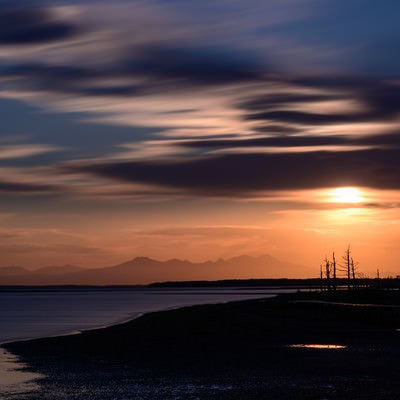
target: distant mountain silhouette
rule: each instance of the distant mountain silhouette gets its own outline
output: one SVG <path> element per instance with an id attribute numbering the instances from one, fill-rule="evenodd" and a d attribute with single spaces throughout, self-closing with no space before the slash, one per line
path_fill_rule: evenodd
<path id="1" fill-rule="evenodd" d="M 243 255 L 234 258 L 196 263 L 185 260 L 175 259 L 160 261 L 145 257 L 137 257 L 124 263 L 109 267 L 86 269 L 68 265 L 57 267 L 53 266 L 40 268 L 34 271 L 30 271 L 21 267 L 6 267 L 0 268 L 0 285 L 113 285 L 146 284 L 154 282 L 169 281 L 240 279 L 263 278 L 300 278 L 313 277 L 316 273 L 311 269 L 301 265 L 279 260 L 269 255 L 255 257 Z"/>
<path id="2" fill-rule="evenodd" d="M 15 276 L 27 274 L 31 272 L 26 269 L 22 267 L 18 266 L 9 266 L 7 267 L 0 267 L 0 277 L 2 276 L 6 276 L 10 275 L 11 276 Z"/>
<path id="3" fill-rule="evenodd" d="M 68 265 L 58 266 L 48 266 L 40 268 L 34 271 L 36 273 L 52 275 L 61 275 L 63 274 L 75 272 L 83 270 L 83 268 L 81 267 L 70 265 L 66 264 Z"/>

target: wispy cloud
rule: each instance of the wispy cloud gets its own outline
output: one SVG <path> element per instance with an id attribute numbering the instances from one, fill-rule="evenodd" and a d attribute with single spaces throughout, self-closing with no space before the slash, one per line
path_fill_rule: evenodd
<path id="1" fill-rule="evenodd" d="M 0 180 L 0 192 L 19 193 L 41 194 L 46 193 L 53 193 L 58 191 L 58 188 L 56 186 L 37 183 L 21 182 L 2 180 Z"/>
<path id="2" fill-rule="evenodd" d="M 356 185 L 399 190 L 398 178 L 400 90 L 399 80 L 386 76 L 360 74 L 344 61 L 341 68 L 325 70 L 326 60 L 331 58 L 331 51 L 319 52 L 320 40 L 310 41 L 304 25 L 323 14 L 329 24 L 329 19 L 314 0 L 294 0 L 263 2 L 254 0 L 246 4 L 224 1 L 199 5 L 177 1 L 119 2 L 113 5 L 92 1 L 77 5 L 65 1 L 33 3 L 27 2 L 21 7 L 9 4 L 0 6 L 0 45 L 1 96 L 23 100 L 52 111 L 77 113 L 86 120 L 111 125 L 120 125 L 157 129 L 157 133 L 146 139 L 133 136 L 131 142 L 114 142 L 102 155 L 66 155 L 64 161 L 32 171 L 28 176 L 2 174 L 0 190 L 20 192 L 60 192 L 77 195 L 100 193 L 111 196 L 159 194 L 197 196 L 256 197 L 269 191 L 313 189 L 332 186 Z M 0 159 L 24 158 L 59 150 L 56 145 L 30 144 L 4 145 L 0 150 Z M 329 48 L 337 54 L 346 47 L 339 35 Z M 307 70 L 302 67 L 308 53 L 313 53 L 314 65 Z"/>
<path id="3" fill-rule="evenodd" d="M 62 150 L 54 146 L 35 144 L 22 144 L 20 145 L 5 145 L 0 147 L 0 160 L 7 159 L 24 158 L 42 154 Z"/>

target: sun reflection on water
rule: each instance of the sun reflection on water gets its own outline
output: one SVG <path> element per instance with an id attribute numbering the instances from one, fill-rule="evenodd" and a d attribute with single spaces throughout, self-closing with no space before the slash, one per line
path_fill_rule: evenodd
<path id="1" fill-rule="evenodd" d="M 301 348 L 320 349 L 333 349 L 331 350 L 339 349 L 343 349 L 347 348 L 347 346 L 334 344 L 292 344 L 288 346 L 291 348 Z"/>
<path id="2" fill-rule="evenodd" d="M 38 387 L 35 381 L 36 380 L 43 377 L 42 375 L 30 372 L 24 370 L 25 364 L 21 363 L 18 358 L 0 347 L 0 399 L 17 400 L 21 399 L 23 395 L 35 391 Z"/>

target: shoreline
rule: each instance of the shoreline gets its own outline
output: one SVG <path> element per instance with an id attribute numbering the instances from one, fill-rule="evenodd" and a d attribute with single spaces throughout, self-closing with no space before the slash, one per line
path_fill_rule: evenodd
<path id="1" fill-rule="evenodd" d="M 79 335 L 57 337 L 10 343 L 4 347 L 29 365 L 28 370 L 44 374 L 41 384 L 47 390 L 56 390 L 53 385 L 71 384 L 70 377 L 74 375 L 79 382 L 76 392 L 89 389 L 106 392 L 114 384 L 119 384 L 125 397 L 132 388 L 132 382 L 151 382 L 159 380 L 166 385 L 176 385 L 181 381 L 202 382 L 198 390 L 207 386 L 207 399 L 271 399 L 318 399 L 322 397 L 340 399 L 357 398 L 358 394 L 375 393 L 375 398 L 384 399 L 398 398 L 400 391 L 399 373 L 400 339 L 399 333 L 400 319 L 398 308 L 364 307 L 342 307 L 338 304 L 303 302 L 319 295 L 304 292 L 264 299 L 241 300 L 224 303 L 188 306 L 172 310 L 146 313 L 139 318 L 117 325 L 83 332 Z M 222 393 L 209 387 L 210 382 L 231 387 Z M 306 348 L 304 344 L 330 345 L 330 348 Z M 110 382 L 99 382 L 96 377 L 109 376 Z M 99 399 L 108 397 L 99 394 Z M 342 297 L 350 296 L 343 292 Z M 288 385 L 288 379 L 294 386 Z"/>
<path id="2" fill-rule="evenodd" d="M 0 348 L 6 345 L 22 342 L 40 340 L 44 340 L 57 337 L 66 337 L 74 335 L 83 334 L 87 332 L 105 329 L 129 323 L 145 315 L 200 306 L 211 306 L 221 304 L 252 301 L 257 300 L 262 300 L 302 293 L 308 294 L 312 292 L 324 294 L 326 292 L 320 292 L 314 288 L 304 287 L 302 288 L 292 288 L 293 290 L 297 289 L 297 292 L 282 292 L 266 294 L 265 297 L 235 300 L 227 300 L 200 304 L 196 303 L 184 305 L 172 306 L 151 311 L 143 312 L 137 312 L 126 317 L 106 324 L 85 328 L 79 328 L 77 327 L 67 331 L 49 335 L 30 337 L 25 338 L 7 339 L 4 341 L 0 341 Z M 339 302 L 311 299 L 313 300 L 292 300 L 291 303 L 316 304 L 349 307 L 366 307 L 377 308 L 400 309 L 400 300 L 398 305 L 392 304 L 360 303 Z M 264 295 L 264 293 L 254 293 L 255 296 Z M 342 293 L 347 293 L 343 289 Z M 110 289 L 115 287 L 111 286 Z"/>
<path id="3" fill-rule="evenodd" d="M 267 293 L 261 289 L 268 290 L 270 287 L 260 288 L 260 292 L 253 292 L 251 287 L 233 287 L 229 288 L 225 287 L 215 287 L 210 288 L 206 287 L 202 288 L 198 287 L 194 287 L 189 293 L 192 295 L 202 295 L 209 296 L 209 292 L 202 293 L 200 289 L 209 290 L 217 290 L 221 289 L 223 295 L 246 296 L 250 297 L 243 299 L 214 300 L 205 303 L 196 301 L 181 305 L 173 305 L 159 308 L 147 311 L 136 311 L 118 319 L 110 322 L 81 328 L 77 326 L 54 333 L 46 333 L 39 335 L 16 338 L 7 338 L 0 341 L 0 347 L 7 344 L 11 344 L 15 342 L 19 342 L 63 336 L 80 334 L 88 331 L 107 328 L 117 325 L 123 324 L 134 320 L 145 314 L 156 312 L 160 312 L 199 305 L 205 305 L 222 304 L 228 302 L 232 302 L 274 297 L 286 292 Z M 123 286 L 122 290 L 138 289 L 141 290 L 144 288 L 150 291 L 163 292 L 159 294 L 165 294 L 164 291 L 170 292 L 176 289 L 168 287 L 164 288 L 152 287 Z M 56 291 L 57 287 L 26 287 L 17 287 L 17 291 L 45 291 L 50 290 L 51 292 Z M 114 286 L 107 287 L 89 287 L 92 291 L 104 290 L 111 291 L 117 289 L 119 293 L 121 288 Z M 175 295 L 186 295 L 189 288 L 183 287 L 177 287 L 178 293 L 173 293 Z M 86 287 L 62 287 L 67 290 L 79 291 L 88 289 Z M 7 291 L 14 292 L 15 289 L 0 286 L 0 290 L 3 288 L 7 288 Z M 291 292 L 297 290 L 294 288 L 282 288 Z M 242 289 L 252 291 L 249 293 L 242 293 Z M 272 288 L 280 290 L 276 286 Z M 225 292 L 230 289 L 232 292 Z M 212 293 L 214 295 L 219 293 Z M 185 293 L 179 293 L 181 291 Z"/>
<path id="4" fill-rule="evenodd" d="M 81 335 L 95 331 L 100 331 L 129 324 L 142 317 L 151 314 L 155 314 L 195 307 L 206 306 L 212 306 L 216 305 L 240 302 L 244 302 L 262 299 L 268 299 L 274 297 L 279 296 L 279 293 L 271 295 L 254 299 L 228 300 L 217 302 L 198 304 L 191 304 L 180 306 L 173 306 L 146 312 L 140 312 L 135 315 L 130 315 L 129 317 L 103 325 L 96 326 L 91 328 L 83 328 L 81 329 L 77 328 L 70 331 L 59 333 L 58 334 L 33 337 L 18 339 L 13 339 L 0 342 L 0 348 L 6 349 L 8 345 L 12 346 L 15 344 L 26 342 L 33 342 L 56 338 L 66 338 L 77 335 Z"/>
<path id="5" fill-rule="evenodd" d="M 137 313 L 136 317 L 132 315 L 126 318 L 113 322 L 109 324 L 97 326 L 92 328 L 78 328 L 64 332 L 59 333 L 52 335 L 39 336 L 35 337 L 31 337 L 19 339 L 12 339 L 0 342 L 0 348 L 5 348 L 6 345 L 23 342 L 49 339 L 59 337 L 64 337 L 82 334 L 82 333 L 89 332 L 92 330 L 105 329 L 117 325 L 123 324 L 134 320 L 147 313 Z"/>
<path id="6" fill-rule="evenodd" d="M 139 312 L 122 319 L 102 325 L 86 328 L 75 328 L 70 331 L 49 335 L 19 339 L 12 339 L 0 342 L 0 348 L 12 347 L 21 343 L 30 342 L 40 342 L 59 338 L 68 340 L 69 337 L 94 333 L 104 333 L 115 328 L 123 328 L 132 324 L 139 319 L 150 315 L 155 317 L 160 316 L 172 311 L 188 311 L 198 308 L 204 308 L 211 309 L 217 305 L 245 304 L 257 302 L 267 302 L 273 299 L 278 299 L 290 298 L 287 302 L 294 305 L 306 306 L 316 306 L 340 308 L 369 308 L 375 311 L 379 309 L 396 310 L 400 311 L 400 296 L 399 299 L 399 304 L 387 304 L 365 303 L 361 302 L 355 303 L 332 301 L 313 299 L 296 299 L 299 295 L 303 297 L 315 293 L 324 295 L 324 292 L 316 292 L 305 291 L 301 292 L 270 294 L 264 297 L 235 300 L 226 300 L 217 302 L 198 304 L 197 303 L 180 306 L 173 306 L 151 311 L 143 312 Z M 291 299 L 294 295 L 295 298 Z"/>

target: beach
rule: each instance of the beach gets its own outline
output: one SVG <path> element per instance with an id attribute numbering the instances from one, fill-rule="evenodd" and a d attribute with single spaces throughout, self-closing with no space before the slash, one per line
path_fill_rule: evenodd
<path id="1" fill-rule="evenodd" d="M 366 305 L 344 306 L 311 293 L 281 295 L 275 298 L 241 301 L 222 304 L 195 306 L 148 314 L 129 322 L 76 335 L 31 340 L 6 344 L 5 348 L 22 359 L 28 366 L 29 371 L 44 375 L 38 382 L 38 392 L 27 395 L 26 399 L 197 399 L 331 399 L 362 399 L 366 398 L 393 399 L 400 398 L 400 368 L 398 364 L 400 353 L 400 311 L 395 303 L 399 297 L 397 292 L 389 298 L 386 294 L 378 299 L 370 294 L 362 300 Z M 369 302 L 380 300 L 379 306 Z M 347 303 L 353 303 L 349 297 Z"/>

